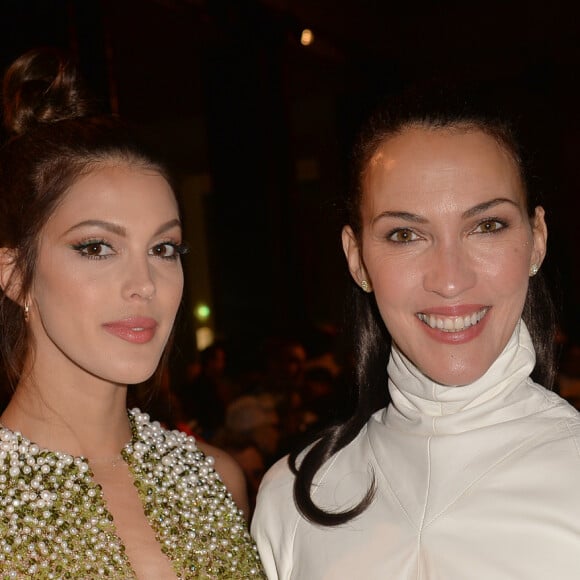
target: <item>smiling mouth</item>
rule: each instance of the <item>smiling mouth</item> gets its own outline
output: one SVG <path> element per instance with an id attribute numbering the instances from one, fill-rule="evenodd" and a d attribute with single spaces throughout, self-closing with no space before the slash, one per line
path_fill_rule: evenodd
<path id="1" fill-rule="evenodd" d="M 451 317 L 439 316 L 431 314 L 418 313 L 417 317 L 423 322 L 433 329 L 439 330 L 443 332 L 451 333 L 465 330 L 478 324 L 485 316 L 491 307 L 485 307 L 469 315 Z"/>

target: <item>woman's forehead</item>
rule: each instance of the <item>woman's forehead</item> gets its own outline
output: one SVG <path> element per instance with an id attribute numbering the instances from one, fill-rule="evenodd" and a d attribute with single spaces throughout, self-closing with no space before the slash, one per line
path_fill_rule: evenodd
<path id="1" fill-rule="evenodd" d="M 390 194 L 402 197 L 421 193 L 433 196 L 454 194 L 459 195 L 475 194 L 512 196 L 525 203 L 525 196 L 519 168 L 513 156 L 492 136 L 481 130 L 471 129 L 409 127 L 385 140 L 377 149 L 368 164 L 363 183 L 365 194 Z"/>
<path id="2" fill-rule="evenodd" d="M 153 169 L 129 164 L 109 164 L 97 166 L 78 177 L 64 195 L 48 220 L 46 226 L 50 227 L 56 223 L 60 227 L 65 227 L 69 222 L 96 219 L 117 222 L 117 221 L 140 224 L 147 222 L 167 221 L 178 216 L 179 212 L 174 194 L 165 177 Z"/>

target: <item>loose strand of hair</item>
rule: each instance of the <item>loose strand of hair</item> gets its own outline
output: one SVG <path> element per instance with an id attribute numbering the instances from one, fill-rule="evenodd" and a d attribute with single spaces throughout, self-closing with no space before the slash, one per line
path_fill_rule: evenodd
<path id="1" fill-rule="evenodd" d="M 343 524 L 360 515 L 373 501 L 376 491 L 375 476 L 371 469 L 370 483 L 365 494 L 359 503 L 348 509 L 338 512 L 329 512 L 316 505 L 312 496 L 315 477 L 325 463 L 354 440 L 366 424 L 374 412 L 386 406 L 388 401 L 387 388 L 388 379 L 386 369 L 390 347 L 390 338 L 383 324 L 378 322 L 379 315 L 374 296 L 366 294 L 357 285 L 351 284 L 351 308 L 349 315 L 355 321 L 354 348 L 357 362 L 355 384 L 357 403 L 352 415 L 344 424 L 332 426 L 318 434 L 318 439 L 305 453 L 298 467 L 298 455 L 297 451 L 289 457 L 289 464 L 296 476 L 294 483 L 294 500 L 299 510 L 305 518 L 314 523 L 326 526 L 335 526 Z"/>

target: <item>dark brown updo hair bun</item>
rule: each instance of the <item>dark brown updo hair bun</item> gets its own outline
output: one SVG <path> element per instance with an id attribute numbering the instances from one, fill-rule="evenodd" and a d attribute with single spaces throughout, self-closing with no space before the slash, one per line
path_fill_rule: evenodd
<path id="1" fill-rule="evenodd" d="M 32 49 L 20 57 L 13 63 L 5 74 L 3 86 L 3 125 L 10 136 L 22 135 L 40 124 L 51 123 L 60 120 L 86 116 L 91 113 L 91 105 L 80 82 L 75 67 L 63 52 L 53 48 Z"/>

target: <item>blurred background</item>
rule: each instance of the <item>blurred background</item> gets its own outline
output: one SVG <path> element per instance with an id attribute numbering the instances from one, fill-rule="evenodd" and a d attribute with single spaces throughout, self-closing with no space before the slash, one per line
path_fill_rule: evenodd
<path id="1" fill-rule="evenodd" d="M 0 0 L 0 65 L 4 70 L 21 52 L 45 44 L 69 50 L 103 107 L 134 123 L 171 168 L 182 204 L 191 251 L 185 260 L 187 287 L 172 369 L 166 380 L 168 397 L 159 404 L 158 414 L 166 413 L 168 423 L 176 424 L 175 410 L 191 409 L 180 418 L 191 430 L 238 453 L 257 447 L 265 464 L 291 445 L 278 443 L 276 437 L 290 439 L 310 426 L 341 416 L 341 403 L 331 401 L 348 365 L 348 355 L 339 349 L 344 291 L 348 281 L 341 251 L 339 201 L 347 187 L 350 144 L 361 121 L 384 95 L 396 93 L 428 77 L 478 86 L 480 91 L 507 102 L 522 117 L 528 146 L 532 150 L 548 216 L 550 247 L 545 267 L 561 306 L 564 381 L 574 402 L 580 375 L 580 300 L 580 170 L 580 39 L 576 10 L 571 2 L 433 0 L 429 2 L 294 0 Z M 253 434 L 249 448 L 218 429 L 267 427 Z M 208 418 L 207 409 L 218 409 L 218 417 Z M 253 457 L 256 473 L 264 467 Z"/>

